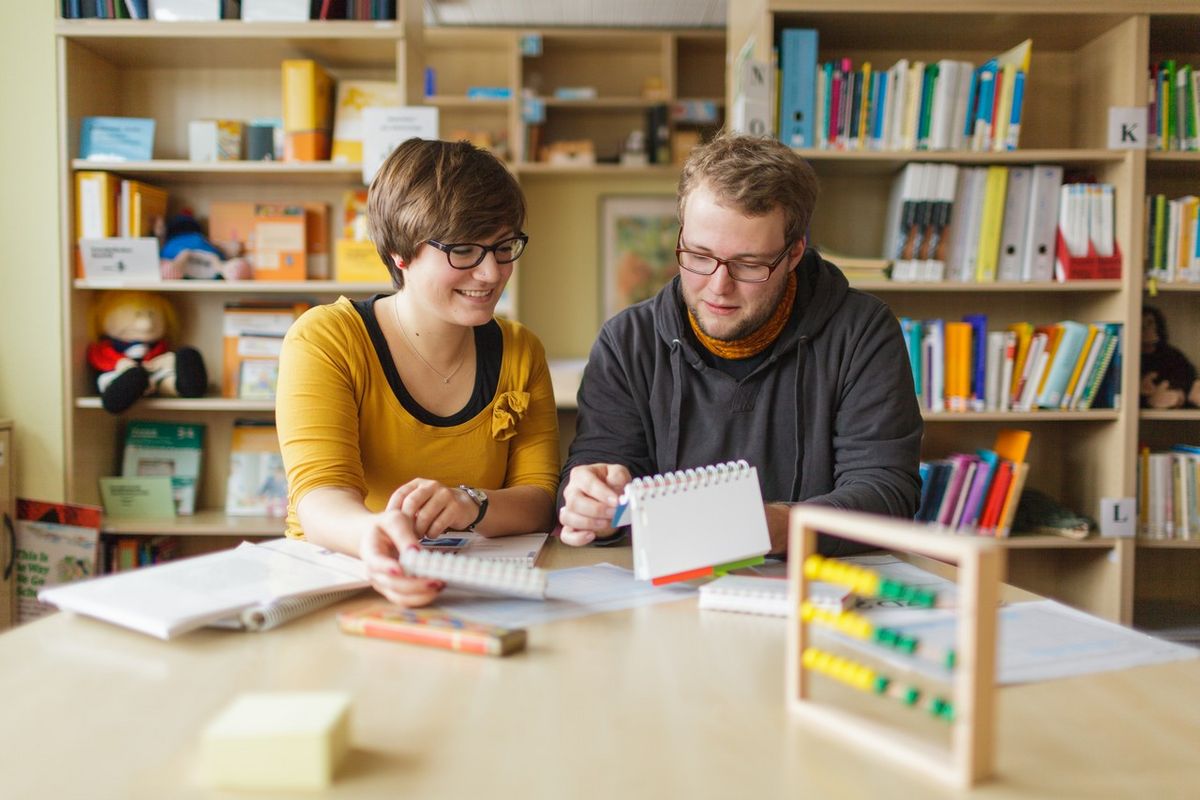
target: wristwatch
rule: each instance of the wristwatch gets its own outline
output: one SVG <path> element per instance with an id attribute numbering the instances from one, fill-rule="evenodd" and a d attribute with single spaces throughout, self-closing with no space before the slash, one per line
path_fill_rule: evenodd
<path id="1" fill-rule="evenodd" d="M 467 530 L 474 531 L 476 525 L 482 521 L 488 509 L 488 498 L 486 494 L 483 490 L 459 484 L 458 488 L 464 492 L 478 507 L 478 513 L 475 519 L 467 526 Z"/>

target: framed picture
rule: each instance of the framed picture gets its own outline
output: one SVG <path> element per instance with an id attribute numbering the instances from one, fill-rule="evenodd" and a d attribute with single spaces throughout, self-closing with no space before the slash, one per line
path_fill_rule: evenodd
<path id="1" fill-rule="evenodd" d="M 630 305 L 652 297 L 678 273 L 675 251 L 679 229 L 674 195 L 602 196 L 600 202 L 601 276 L 604 320 Z"/>

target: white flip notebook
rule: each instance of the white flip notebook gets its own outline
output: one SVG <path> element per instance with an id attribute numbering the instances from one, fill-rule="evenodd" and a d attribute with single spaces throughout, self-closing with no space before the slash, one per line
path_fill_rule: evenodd
<path id="1" fill-rule="evenodd" d="M 545 599 L 547 582 L 546 570 L 535 567 L 529 567 L 520 562 L 494 560 L 432 550 L 404 550 L 400 556 L 401 565 L 406 573 L 412 576 L 445 581 L 448 586 L 484 593 L 532 599 Z"/>
<path id="2" fill-rule="evenodd" d="M 635 577 L 644 580 L 668 579 L 683 573 L 730 564 L 765 555 L 771 549 L 763 502 L 755 468 L 744 460 L 635 479 L 626 487 L 613 524 L 631 524 Z"/>
<path id="3" fill-rule="evenodd" d="M 746 613 L 782 617 L 788 617 L 790 612 L 788 579 L 743 575 L 726 575 L 699 587 L 699 609 Z M 809 585 L 809 600 L 818 607 L 835 612 L 843 611 L 848 607 L 851 596 L 850 590 L 834 584 L 812 581 Z"/>

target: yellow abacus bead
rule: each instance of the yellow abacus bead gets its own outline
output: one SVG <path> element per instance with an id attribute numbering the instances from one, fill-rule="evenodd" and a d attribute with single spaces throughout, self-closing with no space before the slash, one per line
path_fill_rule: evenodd
<path id="1" fill-rule="evenodd" d="M 817 651 L 812 648 L 807 648 L 802 655 L 802 665 L 807 669 L 814 669 L 816 661 L 819 651 Z"/>
<path id="2" fill-rule="evenodd" d="M 865 570 L 864 576 L 858 587 L 857 593 L 865 596 L 874 596 L 878 594 L 880 582 L 880 577 L 876 572 L 869 570 Z"/>
<path id="3" fill-rule="evenodd" d="M 817 579 L 822 567 L 824 560 L 822 556 L 813 554 L 809 556 L 805 561 L 803 567 L 805 577 L 811 580 Z"/>
<path id="4" fill-rule="evenodd" d="M 806 622 L 813 622 L 816 612 L 815 607 L 810 602 L 806 601 L 801 604 L 801 619 Z"/>
<path id="5" fill-rule="evenodd" d="M 818 671 L 824 673 L 828 673 L 832 657 L 831 655 L 822 651 L 817 654 L 815 661 L 814 668 Z"/>
<path id="6" fill-rule="evenodd" d="M 829 561 L 823 566 L 822 573 L 822 580 L 832 583 L 838 584 L 842 584 L 843 580 L 842 576 L 844 571 L 842 565 L 837 562 Z"/>

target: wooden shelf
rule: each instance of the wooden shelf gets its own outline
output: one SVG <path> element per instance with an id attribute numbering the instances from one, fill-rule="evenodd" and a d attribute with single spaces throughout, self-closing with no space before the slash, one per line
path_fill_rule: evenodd
<path id="1" fill-rule="evenodd" d="M 1119 409 L 1103 409 L 1080 411 L 1054 410 L 1043 409 L 1035 411 L 1023 412 L 1008 411 L 1004 412 L 941 412 L 923 411 L 922 415 L 926 422 L 945 422 L 973 424 L 979 422 L 1107 422 L 1119 419 Z"/>
<path id="2" fill-rule="evenodd" d="M 850 281 L 854 288 L 872 292 L 973 293 L 1089 292 L 1116 292 L 1121 290 L 1123 281 L 1116 279 L 1111 280 L 1095 280 L 1019 282 L 973 283 L 944 281 L 936 282 L 905 282 L 886 280 Z"/>
<path id="3" fill-rule="evenodd" d="M 508 110 L 517 99 L 473 98 L 457 95 L 426 96 L 422 102 L 426 105 L 447 109 L 483 109 Z"/>
<path id="4" fill-rule="evenodd" d="M 101 531 L 107 534 L 244 537 L 249 536 L 283 536 L 285 527 L 285 519 L 279 518 L 228 516 L 223 510 L 199 510 L 192 515 L 154 520 L 132 519 L 114 519 L 106 517 L 102 520 Z"/>
<path id="5" fill-rule="evenodd" d="M 668 99 L 649 99 L 641 97 L 602 97 L 578 99 L 572 99 L 552 97 L 539 97 L 534 99 L 541 101 L 548 108 L 568 108 L 592 110 L 646 109 L 656 105 L 670 103 Z"/>
<path id="6" fill-rule="evenodd" d="M 1156 549 L 1177 549 L 1200 550 L 1200 540 L 1158 540 L 1142 538 L 1137 538 L 1137 545 L 1139 548 Z"/>
<path id="7" fill-rule="evenodd" d="M 73 283 L 75 289 L 100 291 L 127 290 L 248 295 L 261 294 L 275 294 L 302 295 L 306 294 L 367 296 L 378 293 L 392 293 L 392 283 L 352 283 L 324 280 L 294 281 L 260 281 L 192 280 L 126 281 L 119 282 L 104 280 L 75 279 Z"/>
<path id="8" fill-rule="evenodd" d="M 1147 150 L 1147 160 L 1153 162 L 1178 162 L 1200 164 L 1200 151 L 1169 151 Z"/>
<path id="9" fill-rule="evenodd" d="M 569 176 L 592 175 L 617 175 L 643 177 L 661 177 L 678 178 L 680 166 L 670 165 L 625 166 L 617 164 L 563 165 L 535 162 L 515 164 L 514 168 L 518 176 Z"/>
<path id="10" fill-rule="evenodd" d="M 274 412 L 275 400 L 246 400 L 218 397 L 184 398 L 156 398 L 152 397 L 139 399 L 131 411 L 148 410 L 199 411 L 233 413 L 256 412 Z M 75 398 L 75 407 L 81 409 L 101 409 L 102 405 L 99 396 L 89 396 Z"/>
<path id="11" fill-rule="evenodd" d="M 1144 409 L 1139 411 L 1139 419 L 1143 421 L 1195 422 L 1200 421 L 1200 409 L 1186 409 L 1154 410 Z"/>
<path id="12" fill-rule="evenodd" d="M 77 170 L 98 170 L 162 180 L 203 183 L 225 183 L 237 179 L 251 179 L 282 184 L 292 183 L 350 185 L 361 186 L 362 165 L 327 161 L 308 162 L 250 161 L 198 162 L 179 159 L 165 159 L 149 161 L 97 161 L 73 159 L 70 166 Z"/>
<path id="13" fill-rule="evenodd" d="M 858 150 L 839 150 L 807 148 L 795 151 L 815 166 L 846 164 L 875 165 L 888 168 L 899 167 L 912 162 L 931 162 L 973 165 L 978 164 L 1017 164 L 1040 163 L 1085 164 L 1119 163 L 1128 158 L 1131 151 L 1100 149 L 1078 149 L 1066 148 L 1044 149 L 1021 149 L 1010 151 L 985 152 L 945 150 L 933 151 L 918 150 L 888 151 Z"/>
<path id="14" fill-rule="evenodd" d="M 1067 537 L 1048 535 L 1023 535 L 1018 533 L 1011 536 L 999 538 L 995 540 L 998 545 L 1006 549 L 1021 550 L 1050 549 L 1110 549 L 1116 547 L 1123 539 L 1115 538 L 1091 537 L 1080 540 L 1072 539 Z"/>
<path id="15" fill-rule="evenodd" d="M 1158 293 L 1179 293 L 1200 292 L 1200 283 L 1186 282 L 1156 282 L 1155 291 Z M 1149 291 L 1149 286 L 1143 286 L 1144 291 Z"/>
<path id="16" fill-rule="evenodd" d="M 284 23 L 248 23 L 237 20 L 206 22 L 167 22 L 123 20 L 68 20 L 56 22 L 55 32 L 60 37 L 86 43 L 89 50 L 115 65 L 139 69 L 154 68 L 187 69 L 202 64 L 218 64 L 223 69 L 246 68 L 278 68 L 280 61 L 287 58 L 315 58 L 329 68 L 391 67 L 396 61 L 398 44 L 403 41 L 403 25 L 394 21 L 363 22 L 355 21 L 331 21 Z"/>

